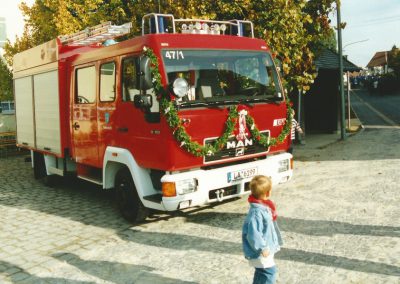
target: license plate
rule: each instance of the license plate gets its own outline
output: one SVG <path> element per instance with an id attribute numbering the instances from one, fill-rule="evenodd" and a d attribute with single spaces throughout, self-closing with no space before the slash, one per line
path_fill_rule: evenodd
<path id="1" fill-rule="evenodd" d="M 230 172 L 228 172 L 227 175 L 228 182 L 236 181 L 254 176 L 257 174 L 258 170 L 257 168 L 248 168 L 250 169 L 246 169 Z"/>

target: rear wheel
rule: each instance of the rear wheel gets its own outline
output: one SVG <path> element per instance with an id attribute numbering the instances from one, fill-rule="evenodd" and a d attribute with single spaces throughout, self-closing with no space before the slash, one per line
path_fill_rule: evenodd
<path id="1" fill-rule="evenodd" d="M 124 168 L 119 170 L 117 174 L 115 179 L 116 199 L 117 204 L 122 215 L 128 221 L 133 223 L 137 223 L 145 220 L 148 214 L 148 209 L 144 207 L 139 197 L 135 186 L 132 177 L 128 168 Z"/>
<path id="2" fill-rule="evenodd" d="M 34 178 L 39 180 L 40 179 L 46 186 L 51 187 L 55 186 L 57 184 L 59 177 L 55 175 L 47 175 L 45 161 L 43 153 L 33 152 L 33 164 Z"/>
<path id="3" fill-rule="evenodd" d="M 46 170 L 44 158 L 44 155 L 40 153 L 36 152 L 33 152 L 33 164 L 34 178 L 36 179 L 40 179 L 46 176 L 47 175 Z"/>

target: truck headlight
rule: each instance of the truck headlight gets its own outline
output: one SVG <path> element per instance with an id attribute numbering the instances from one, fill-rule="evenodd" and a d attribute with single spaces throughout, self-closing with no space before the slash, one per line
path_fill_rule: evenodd
<path id="1" fill-rule="evenodd" d="M 166 197 L 174 197 L 178 195 L 188 194 L 197 190 L 197 186 L 198 184 L 197 179 L 187 179 L 183 180 L 174 182 L 162 182 L 162 188 L 163 196 Z"/>
<path id="2" fill-rule="evenodd" d="M 284 172 L 289 170 L 289 161 L 290 160 L 287 159 L 279 161 L 278 166 L 278 173 Z"/>
<path id="3" fill-rule="evenodd" d="M 186 180 L 177 181 L 176 184 L 176 190 L 177 194 L 181 195 L 189 193 L 196 191 L 197 187 L 197 180 L 195 179 L 184 179 Z"/>

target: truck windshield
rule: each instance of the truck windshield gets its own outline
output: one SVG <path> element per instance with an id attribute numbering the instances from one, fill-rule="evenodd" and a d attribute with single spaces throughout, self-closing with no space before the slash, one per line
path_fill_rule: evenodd
<path id="1" fill-rule="evenodd" d="M 270 54 L 265 52 L 249 51 L 215 50 L 183 50 L 163 50 L 162 54 L 167 75 L 168 83 L 171 84 L 178 78 L 184 78 L 188 83 L 189 87 L 187 95 L 177 101 L 189 105 L 193 104 L 233 102 L 239 102 L 243 101 L 254 102 L 268 100 L 282 100 L 282 93 L 277 73 Z"/>

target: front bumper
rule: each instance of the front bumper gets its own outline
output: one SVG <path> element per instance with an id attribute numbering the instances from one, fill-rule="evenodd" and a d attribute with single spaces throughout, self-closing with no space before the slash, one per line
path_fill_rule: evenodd
<path id="1" fill-rule="evenodd" d="M 209 204 L 244 195 L 249 193 L 248 184 L 254 175 L 265 175 L 271 177 L 273 185 L 288 181 L 292 176 L 293 171 L 290 167 L 291 163 L 292 155 L 288 153 L 276 154 L 278 155 L 268 156 L 266 159 L 207 170 L 200 169 L 181 173 L 169 174 L 163 176 L 160 182 L 176 182 L 187 179 L 195 178 L 197 181 L 197 186 L 196 191 L 190 193 L 179 195 L 172 197 L 162 197 L 162 203 L 166 211 L 174 211 L 180 209 Z M 234 178 L 235 174 L 244 170 L 248 170 L 252 176 L 240 178 L 236 180 Z M 281 163 L 286 159 L 288 166 L 286 171 L 279 170 Z"/>

